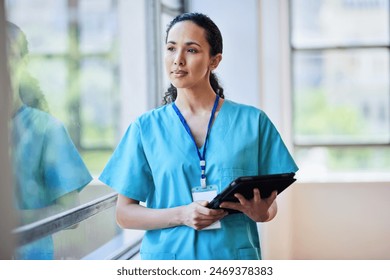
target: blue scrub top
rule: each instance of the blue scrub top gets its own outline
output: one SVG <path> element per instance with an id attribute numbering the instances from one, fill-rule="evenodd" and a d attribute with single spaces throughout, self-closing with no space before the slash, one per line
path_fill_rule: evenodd
<path id="1" fill-rule="evenodd" d="M 26 106 L 22 106 L 18 111 L 12 120 L 12 153 L 14 178 L 15 202 L 17 208 L 21 210 L 27 210 L 44 208 L 53 204 L 57 199 L 66 194 L 75 190 L 79 191 L 90 182 L 92 178 L 89 172 L 67 132 L 63 124 L 48 113 Z M 35 242 L 19 248 L 16 258 L 21 259 L 53 259 L 53 243 L 50 235 Z"/>
<path id="2" fill-rule="evenodd" d="M 157 209 L 175 207 L 192 203 L 191 187 L 199 186 L 200 172 L 199 159 L 193 142 L 174 110 L 171 103 L 146 113 L 131 124 L 102 173 L 99 179 L 126 197 L 145 202 L 147 207 Z M 254 107 L 240 104 L 225 100 L 211 128 L 206 156 L 207 184 L 217 186 L 220 193 L 234 178 L 241 176 L 256 175 L 290 172 L 296 172 L 298 169 L 275 127 L 264 112 Z M 142 243 L 141 259 L 261 259 L 258 231 L 256 223 L 243 214 L 232 214 L 221 220 L 222 229 L 198 231 L 186 226 L 179 226 L 170 228 L 147 231 Z"/>

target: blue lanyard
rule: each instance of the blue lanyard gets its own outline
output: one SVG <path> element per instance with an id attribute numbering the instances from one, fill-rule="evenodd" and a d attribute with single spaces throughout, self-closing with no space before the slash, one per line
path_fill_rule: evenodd
<path id="1" fill-rule="evenodd" d="M 220 97 L 217 94 L 216 97 L 208 125 L 207 132 L 204 144 L 203 150 L 203 154 L 201 154 L 197 146 L 196 142 L 186 121 L 178 108 L 175 103 L 172 104 L 173 108 L 180 119 L 187 132 L 190 136 L 194 144 L 200 161 L 201 175 L 200 180 L 201 186 L 202 188 L 206 188 L 206 173 L 205 175 L 206 160 L 205 162 L 206 151 L 209 135 L 212 122 L 213 121 Z"/>

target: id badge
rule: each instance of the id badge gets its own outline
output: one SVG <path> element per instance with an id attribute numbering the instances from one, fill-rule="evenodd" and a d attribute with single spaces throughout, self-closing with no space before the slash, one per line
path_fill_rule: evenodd
<path id="1" fill-rule="evenodd" d="M 217 191 L 218 189 L 216 185 L 209 185 L 204 188 L 200 186 L 192 188 L 192 197 L 194 202 L 196 201 L 200 201 L 205 200 L 210 202 L 216 195 L 217 197 Z M 221 223 L 220 221 L 216 221 L 216 222 L 207 227 L 201 230 L 206 230 L 217 229 L 221 228 Z"/>

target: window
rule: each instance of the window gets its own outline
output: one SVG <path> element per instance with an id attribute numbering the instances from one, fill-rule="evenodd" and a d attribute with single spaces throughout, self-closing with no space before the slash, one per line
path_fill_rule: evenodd
<path id="1" fill-rule="evenodd" d="M 162 68 L 154 65 L 162 65 L 160 48 L 162 44 L 161 38 L 165 32 L 165 23 L 184 10 L 184 1 L 104 0 L 6 0 L 7 22 L 9 67 L 15 102 L 13 109 L 15 114 L 11 121 L 12 131 L 12 152 L 14 177 L 25 178 L 24 173 L 28 173 L 29 177 L 15 183 L 16 203 L 21 220 L 14 234 L 19 238 L 18 258 L 90 259 L 123 258 L 132 257 L 143 235 L 142 231 L 120 229 L 115 223 L 115 212 L 116 194 L 108 187 L 100 183 L 97 179 L 130 122 L 143 112 L 159 105 L 164 89 Z M 38 183 L 31 184 L 39 174 L 43 174 L 44 179 Z M 12 37 L 13 32 L 24 35 Z M 158 64 L 146 63 L 151 59 Z M 63 164 L 69 159 L 70 165 Z M 39 142 L 37 136 L 43 136 Z M 46 171 L 46 162 L 50 162 Z M 69 153 L 69 146 L 73 147 Z"/>
<path id="2" fill-rule="evenodd" d="M 297 160 L 305 177 L 318 176 L 328 178 L 338 174 L 344 178 L 351 174 L 350 179 L 355 180 L 365 174 L 365 179 L 379 178 L 375 175 L 385 176 L 390 169 L 390 75 L 389 0 L 337 0 L 331 1 L 293 0 L 290 7 L 293 98 L 293 138 Z"/>

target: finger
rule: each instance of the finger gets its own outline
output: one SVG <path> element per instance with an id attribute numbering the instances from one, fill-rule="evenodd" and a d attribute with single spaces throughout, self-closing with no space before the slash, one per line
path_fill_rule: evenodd
<path id="1" fill-rule="evenodd" d="M 207 206 L 209 202 L 207 201 L 197 201 L 198 204 L 196 209 L 198 212 L 199 213 L 205 216 L 212 216 L 214 217 L 223 216 L 225 211 L 222 209 L 212 209 L 205 207 Z"/>
<path id="2" fill-rule="evenodd" d="M 200 200 L 195 202 L 197 202 L 197 203 L 203 206 L 207 206 L 208 205 L 208 201 L 206 200 Z"/>
<path id="3" fill-rule="evenodd" d="M 277 197 L 277 191 L 273 191 L 270 196 L 270 198 L 269 196 L 266 200 L 268 204 L 271 204 Z"/>
<path id="4" fill-rule="evenodd" d="M 192 223 L 192 224 L 196 229 L 200 229 L 208 226 L 220 220 L 226 216 L 227 214 L 227 212 L 226 212 L 221 216 L 217 217 L 213 216 L 205 216 L 201 215 L 193 218 Z"/>
<path id="5" fill-rule="evenodd" d="M 238 199 L 240 204 L 242 205 L 246 205 L 248 204 L 248 200 L 242 195 L 238 193 L 235 193 L 234 196 Z"/>
<path id="6" fill-rule="evenodd" d="M 219 216 L 211 215 L 202 215 L 204 214 L 197 216 L 195 220 L 199 222 L 205 223 L 209 223 L 210 221 L 213 222 L 218 220 L 224 217 L 225 215 L 226 214 L 218 215 Z"/>
<path id="7" fill-rule="evenodd" d="M 230 209 L 237 210 L 241 211 L 242 209 L 242 205 L 240 203 L 230 202 L 225 202 L 221 203 L 220 207 L 222 208 L 226 208 Z"/>
<path id="8" fill-rule="evenodd" d="M 253 198 L 254 202 L 258 202 L 261 201 L 261 197 L 260 190 L 258 188 L 254 188 L 253 191 L 253 196 L 254 194 Z"/>

